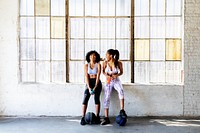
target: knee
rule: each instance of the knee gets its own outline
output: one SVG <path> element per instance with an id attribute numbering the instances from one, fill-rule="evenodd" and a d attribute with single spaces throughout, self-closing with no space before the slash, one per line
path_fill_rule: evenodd
<path id="1" fill-rule="evenodd" d="M 105 98 L 104 103 L 104 108 L 109 108 L 110 102 L 110 98 L 105 99 L 107 98 Z"/>
<path id="2" fill-rule="evenodd" d="M 122 88 L 118 93 L 119 93 L 119 99 L 124 99 L 124 92 Z"/>
<path id="3" fill-rule="evenodd" d="M 100 100 L 99 99 L 95 99 L 95 104 L 97 105 L 98 104 L 99 105 L 100 104 Z"/>
<path id="4" fill-rule="evenodd" d="M 83 100 L 82 104 L 85 105 L 87 105 L 89 100 L 89 98 L 88 94 L 85 94 Z"/>
<path id="5" fill-rule="evenodd" d="M 95 100 L 95 104 L 100 104 L 100 96 L 99 95 L 95 95 L 94 100 Z"/>

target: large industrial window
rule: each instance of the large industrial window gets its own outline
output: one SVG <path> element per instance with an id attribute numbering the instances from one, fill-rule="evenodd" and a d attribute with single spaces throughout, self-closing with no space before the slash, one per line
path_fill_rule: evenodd
<path id="1" fill-rule="evenodd" d="M 182 0 L 135 0 L 134 21 L 134 78 L 134 82 L 137 83 L 181 83 L 183 79 L 182 80 L 183 75 L 182 48 Z"/>
<path id="2" fill-rule="evenodd" d="M 131 0 L 69 0 L 69 22 L 70 32 L 69 30 L 70 46 L 70 69 L 69 78 L 71 82 L 84 81 L 84 72 L 82 67 L 85 63 L 85 56 L 87 52 L 93 49 L 100 53 L 101 57 L 105 58 L 106 51 L 111 48 L 119 50 L 120 54 L 120 58 L 123 62 L 124 71 L 124 75 L 122 76 L 123 82 L 131 82 L 131 75 L 130 71 L 131 67 L 130 54 L 130 27 L 131 5 Z"/>
<path id="3" fill-rule="evenodd" d="M 22 82 L 65 82 L 66 80 L 66 33 L 65 35 L 66 29 L 66 23 L 65 4 L 65 0 L 21 0 L 20 3 L 20 50 L 21 78 Z"/>
<path id="4" fill-rule="evenodd" d="M 100 53 L 101 57 L 105 58 L 106 51 L 111 48 L 119 50 L 124 69 L 124 73 L 121 79 L 123 82 L 146 83 L 181 83 L 182 65 L 182 0 L 107 0 L 20 0 L 20 52 L 21 82 L 57 82 L 61 83 L 70 82 L 84 82 L 83 67 L 85 63 L 85 56 L 88 51 L 95 50 Z"/>

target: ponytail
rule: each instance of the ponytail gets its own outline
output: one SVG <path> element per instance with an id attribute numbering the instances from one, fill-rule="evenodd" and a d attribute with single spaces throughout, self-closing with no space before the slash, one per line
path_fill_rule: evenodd
<path id="1" fill-rule="evenodd" d="M 114 50 L 114 56 L 115 62 L 114 63 L 116 68 L 118 65 L 119 55 L 119 51 L 118 50 Z"/>
<path id="2" fill-rule="evenodd" d="M 113 57 L 115 61 L 114 62 L 115 67 L 119 66 L 118 65 L 119 55 L 119 51 L 117 49 L 113 50 L 115 49 L 110 49 L 106 52 L 109 53 L 111 56 L 112 54 L 112 58 Z"/>

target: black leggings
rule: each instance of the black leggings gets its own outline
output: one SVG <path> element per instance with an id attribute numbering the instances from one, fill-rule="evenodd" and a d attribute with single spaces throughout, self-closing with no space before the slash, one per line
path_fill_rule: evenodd
<path id="1" fill-rule="evenodd" d="M 95 102 L 95 104 L 100 104 L 100 96 L 102 88 L 102 84 L 100 80 L 99 82 L 96 89 L 95 90 L 94 98 Z M 90 97 L 91 95 L 88 88 L 87 89 L 87 84 L 86 87 L 84 94 L 83 105 L 87 105 Z M 94 79 L 89 79 L 89 84 L 91 88 L 95 88 L 94 87 L 96 83 L 96 78 Z"/>

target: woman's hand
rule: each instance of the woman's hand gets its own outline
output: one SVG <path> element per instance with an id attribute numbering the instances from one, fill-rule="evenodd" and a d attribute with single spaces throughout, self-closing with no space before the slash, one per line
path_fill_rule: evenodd
<path id="1" fill-rule="evenodd" d="M 90 86 L 87 86 L 89 91 L 90 93 L 92 89 L 91 90 Z"/>
<path id="2" fill-rule="evenodd" d="M 95 87 L 93 89 L 94 93 L 97 87 L 97 85 L 95 85 Z"/>
<path id="3" fill-rule="evenodd" d="M 94 89 L 90 89 L 90 91 L 89 91 L 91 95 L 94 95 L 95 94 L 95 90 Z"/>
<path id="4" fill-rule="evenodd" d="M 116 79 L 118 76 L 118 74 L 113 74 L 112 77 L 114 79 Z"/>

